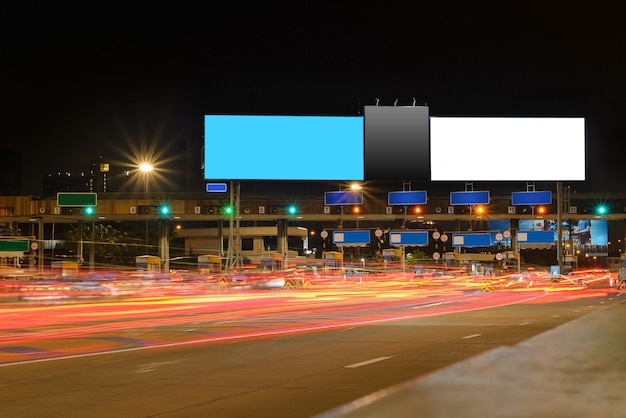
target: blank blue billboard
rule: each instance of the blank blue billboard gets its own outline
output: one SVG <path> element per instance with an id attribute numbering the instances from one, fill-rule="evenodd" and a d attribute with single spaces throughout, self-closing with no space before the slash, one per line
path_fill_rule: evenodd
<path id="1" fill-rule="evenodd" d="M 362 116 L 279 116 L 257 115 L 205 115 L 204 179 L 233 180 L 364 180 L 364 120 Z"/>

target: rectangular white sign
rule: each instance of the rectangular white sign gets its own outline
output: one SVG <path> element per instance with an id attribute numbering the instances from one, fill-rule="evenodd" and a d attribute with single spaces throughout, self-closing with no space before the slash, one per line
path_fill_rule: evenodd
<path id="1" fill-rule="evenodd" d="M 430 117 L 431 181 L 585 181 L 585 118 L 549 117 Z"/>

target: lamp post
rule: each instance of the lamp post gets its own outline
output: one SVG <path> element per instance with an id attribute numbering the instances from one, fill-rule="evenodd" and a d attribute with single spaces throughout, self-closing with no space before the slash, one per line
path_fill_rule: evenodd
<path id="1" fill-rule="evenodd" d="M 155 168 L 149 163 L 141 163 L 139 166 L 139 170 L 142 174 L 144 178 L 144 190 L 146 194 L 148 193 L 149 175 Z M 149 222 L 147 218 L 145 224 L 145 238 L 146 256 L 149 252 Z"/>

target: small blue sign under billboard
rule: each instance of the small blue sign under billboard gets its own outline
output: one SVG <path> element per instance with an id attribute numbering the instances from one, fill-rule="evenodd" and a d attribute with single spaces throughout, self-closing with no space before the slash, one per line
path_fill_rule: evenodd
<path id="1" fill-rule="evenodd" d="M 353 230 L 347 231 L 333 231 L 333 243 L 336 245 L 365 245 L 370 243 L 370 230 Z"/>
<path id="2" fill-rule="evenodd" d="M 428 231 L 404 231 L 402 232 L 389 232 L 389 244 L 399 246 L 423 246 L 428 245 Z"/>
<path id="3" fill-rule="evenodd" d="M 452 247 L 482 247 L 491 245 L 491 234 L 487 232 L 488 233 L 458 233 L 452 234 Z"/>
<path id="4" fill-rule="evenodd" d="M 225 183 L 207 183 L 206 186 L 206 191 L 209 192 L 226 192 L 227 190 L 227 184 Z"/>
<path id="5" fill-rule="evenodd" d="M 511 201 L 512 205 L 539 205 L 548 204 L 548 205 L 552 203 L 552 196 L 550 191 L 525 191 L 523 192 L 512 192 L 511 197 Z"/>
<path id="6" fill-rule="evenodd" d="M 456 192 L 450 192 L 450 205 L 467 205 L 490 204 L 490 195 L 489 191 L 460 191 Z"/>
<path id="7" fill-rule="evenodd" d="M 363 204 L 363 193 L 360 191 L 336 191 L 332 192 L 325 192 L 325 202 L 324 204 L 328 206 L 333 205 L 344 205 L 359 204 Z"/>
<path id="8" fill-rule="evenodd" d="M 427 204 L 427 195 L 426 191 L 398 191 L 394 192 L 388 192 L 388 205 L 423 205 Z"/>

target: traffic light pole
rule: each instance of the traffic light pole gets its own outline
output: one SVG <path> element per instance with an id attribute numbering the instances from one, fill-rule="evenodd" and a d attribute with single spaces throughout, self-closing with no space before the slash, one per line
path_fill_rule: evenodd
<path id="1" fill-rule="evenodd" d="M 562 231 L 562 217 L 563 207 L 565 203 L 563 199 L 562 192 L 562 186 L 560 181 L 557 181 L 557 239 L 557 261 L 560 275 L 563 270 L 563 256 Z"/>
<path id="2" fill-rule="evenodd" d="M 78 231 L 80 239 L 78 247 L 77 261 L 79 266 L 83 266 L 82 265 L 84 261 L 84 249 L 83 228 L 83 222 L 81 219 L 79 222 L 79 231 Z"/>
<path id="3" fill-rule="evenodd" d="M 90 247 L 89 262 L 89 271 L 93 272 L 94 271 L 95 263 L 95 223 L 93 219 L 92 218 L 91 225 L 91 233 L 90 244 L 89 249 Z M 82 234 L 81 232 L 81 236 L 82 238 Z"/>
<path id="4" fill-rule="evenodd" d="M 240 182 L 235 183 L 231 179 L 230 184 L 230 191 L 229 204 L 232 209 L 233 205 L 235 209 L 235 213 L 230 215 L 229 222 L 229 236 L 226 265 L 228 269 L 231 269 L 242 266 L 240 238 L 240 225 L 239 221 L 240 209 Z"/>

